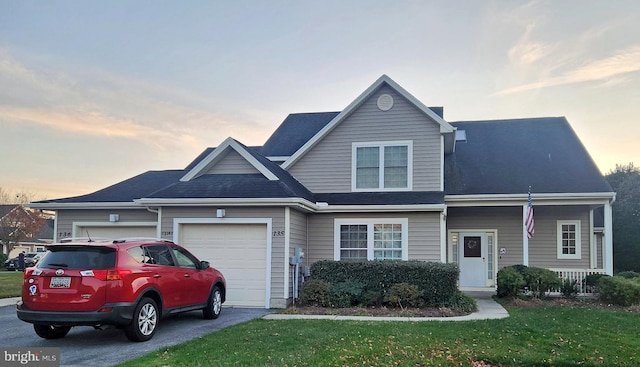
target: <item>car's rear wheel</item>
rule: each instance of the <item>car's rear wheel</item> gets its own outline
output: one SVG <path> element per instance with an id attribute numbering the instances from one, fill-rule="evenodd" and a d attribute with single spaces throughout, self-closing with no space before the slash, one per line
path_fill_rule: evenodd
<path id="1" fill-rule="evenodd" d="M 207 305 L 203 310 L 203 317 L 206 319 L 217 319 L 221 313 L 222 303 L 222 296 L 220 288 L 218 286 L 214 286 L 212 290 L 208 300 Z"/>
<path id="2" fill-rule="evenodd" d="M 131 323 L 125 327 L 125 333 L 128 339 L 132 341 L 139 342 L 150 340 L 156 332 L 159 320 L 159 315 L 156 302 L 150 298 L 143 298 L 138 304 L 135 310 L 133 319 Z"/>
<path id="3" fill-rule="evenodd" d="M 37 335 L 45 339 L 57 339 L 62 338 L 67 335 L 71 328 L 70 326 L 59 326 L 51 325 L 33 324 L 34 330 Z"/>

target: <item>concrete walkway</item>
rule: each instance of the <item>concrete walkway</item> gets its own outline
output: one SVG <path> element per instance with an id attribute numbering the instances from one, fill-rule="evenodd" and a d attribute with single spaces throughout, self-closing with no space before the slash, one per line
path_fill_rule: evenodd
<path id="1" fill-rule="evenodd" d="M 478 305 L 478 311 L 469 315 L 452 317 L 380 317 L 358 316 L 317 315 L 300 315 L 278 314 L 268 314 L 262 318 L 272 320 L 295 319 L 310 319 L 333 320 L 381 321 L 464 321 L 477 320 L 500 319 L 505 318 L 509 316 L 508 312 L 499 304 L 491 298 L 496 292 L 474 291 L 466 291 L 465 294 L 475 299 Z M 7 306 L 14 306 L 20 299 L 20 297 L 8 298 L 0 299 L 0 307 Z"/>
<path id="2" fill-rule="evenodd" d="M 500 319 L 505 318 L 509 316 L 508 312 L 499 304 L 491 298 L 496 292 L 472 291 L 463 293 L 475 299 L 478 305 L 478 311 L 469 315 L 452 317 L 381 317 L 359 316 L 316 315 L 299 315 L 277 314 L 271 314 L 263 316 L 263 319 L 274 320 L 301 319 L 332 320 L 376 321 L 408 321 L 412 322 L 429 321 L 466 321 L 477 320 Z"/>
<path id="3" fill-rule="evenodd" d="M 15 297 L 11 298 L 0 298 L 0 307 L 7 306 L 15 306 L 16 303 L 21 300 L 21 297 Z"/>

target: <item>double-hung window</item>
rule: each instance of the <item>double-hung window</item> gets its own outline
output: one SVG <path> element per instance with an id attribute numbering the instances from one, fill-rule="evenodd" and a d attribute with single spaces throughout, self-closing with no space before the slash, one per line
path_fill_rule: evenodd
<path id="1" fill-rule="evenodd" d="M 557 259 L 581 259 L 581 239 L 580 220 L 575 220 L 573 221 L 557 221 Z"/>
<path id="2" fill-rule="evenodd" d="M 396 141 L 394 142 L 385 142 L 353 143 L 352 160 L 352 191 L 387 191 L 410 190 L 412 185 L 412 141 Z"/>
<path id="3" fill-rule="evenodd" d="M 408 218 L 393 218 L 391 219 L 335 219 L 335 247 L 334 256 L 335 260 L 408 260 L 407 243 Z"/>

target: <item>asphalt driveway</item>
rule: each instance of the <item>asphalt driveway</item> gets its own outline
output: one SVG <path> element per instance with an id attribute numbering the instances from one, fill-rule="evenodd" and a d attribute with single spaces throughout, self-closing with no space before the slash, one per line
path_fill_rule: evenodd
<path id="1" fill-rule="evenodd" d="M 101 330 L 96 330 L 91 327 L 74 327 L 65 338 L 56 340 L 43 340 L 34 333 L 32 325 L 19 320 L 16 315 L 15 306 L 0 307 L 0 321 L 3 331 L 0 335 L 0 347 L 60 347 L 61 359 L 61 366 L 90 366 L 94 367 L 111 366 L 149 353 L 165 347 L 175 345 L 230 326 L 264 316 L 270 310 L 243 308 L 223 308 L 221 315 L 217 320 L 203 320 L 201 311 L 190 312 L 166 319 L 161 320 L 159 327 L 154 337 L 149 342 L 137 343 L 128 341 L 123 331 L 112 327 Z"/>

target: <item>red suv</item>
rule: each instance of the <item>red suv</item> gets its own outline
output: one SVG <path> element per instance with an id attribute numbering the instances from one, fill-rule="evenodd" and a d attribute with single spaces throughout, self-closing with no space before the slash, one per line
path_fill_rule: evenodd
<path id="1" fill-rule="evenodd" d="M 181 312 L 201 309 L 205 319 L 218 319 L 225 296 L 226 286 L 224 276 L 205 261 L 200 261 L 185 249 L 171 242 L 162 240 L 113 240 L 115 241 L 63 242 L 48 246 L 48 251 L 35 267 L 26 269 L 22 290 L 22 301 L 17 304 L 17 314 L 20 319 L 33 324 L 36 334 L 43 338 L 50 339 L 63 338 L 73 326 L 88 326 L 115 325 L 124 329 L 126 336 L 133 341 L 146 341 L 152 338 L 162 317 Z"/>

